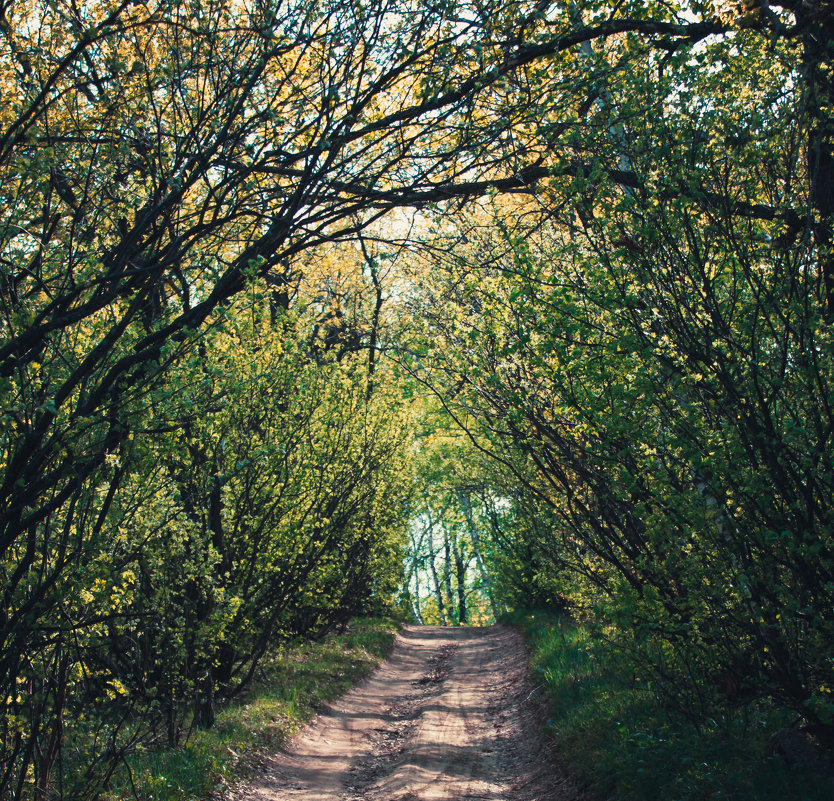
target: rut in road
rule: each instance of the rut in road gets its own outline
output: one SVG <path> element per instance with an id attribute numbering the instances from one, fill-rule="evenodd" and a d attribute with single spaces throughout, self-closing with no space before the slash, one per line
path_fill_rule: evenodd
<path id="1" fill-rule="evenodd" d="M 577 801 L 582 797 L 575 784 L 554 766 L 540 737 L 541 711 L 530 683 L 523 644 L 517 632 L 502 626 L 483 628 L 449 628 L 429 626 L 406 626 L 399 635 L 392 654 L 373 674 L 315 719 L 282 751 L 270 758 L 264 773 L 234 797 L 240 801 L 422 801 L 485 799 L 492 801 Z"/>

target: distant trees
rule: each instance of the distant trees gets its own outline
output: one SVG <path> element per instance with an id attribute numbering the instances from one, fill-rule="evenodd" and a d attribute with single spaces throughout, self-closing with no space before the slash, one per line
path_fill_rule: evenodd
<path id="1" fill-rule="evenodd" d="M 421 622 L 445 625 L 482 624 L 494 621 L 505 608 L 497 601 L 493 584 L 502 580 L 487 559 L 491 544 L 490 530 L 494 522 L 497 507 L 503 507 L 503 487 L 496 489 L 487 483 L 493 476 L 478 465 L 477 455 L 464 435 L 437 404 L 436 400 L 423 397 L 419 405 L 421 413 L 414 451 L 416 471 L 413 479 L 415 487 L 410 504 L 411 518 L 407 551 L 404 595 L 414 617 Z"/>

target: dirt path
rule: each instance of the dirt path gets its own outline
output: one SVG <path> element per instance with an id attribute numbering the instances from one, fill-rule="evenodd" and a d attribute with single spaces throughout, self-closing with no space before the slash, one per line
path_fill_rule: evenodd
<path id="1" fill-rule="evenodd" d="M 264 774 L 237 797 L 249 801 L 458 801 L 487 798 L 491 801 L 577 801 L 581 797 L 575 786 L 552 765 L 539 736 L 540 710 L 532 694 L 521 636 L 507 627 L 455 628 L 405 626 L 390 657 L 364 682 L 341 698 L 306 727 L 285 750 L 271 758 Z"/>

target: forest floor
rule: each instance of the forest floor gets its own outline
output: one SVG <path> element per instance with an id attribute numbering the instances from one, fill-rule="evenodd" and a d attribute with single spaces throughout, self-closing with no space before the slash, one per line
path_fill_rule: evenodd
<path id="1" fill-rule="evenodd" d="M 583 796 L 576 784 L 554 764 L 541 735 L 545 710 L 530 679 L 523 640 L 515 630 L 501 626 L 484 628 L 420 626 L 405 626 L 389 658 L 369 677 L 323 711 L 282 750 L 268 758 L 264 770 L 227 796 L 228 801 L 426 801 L 478 799 L 493 801 L 579 801 Z"/>

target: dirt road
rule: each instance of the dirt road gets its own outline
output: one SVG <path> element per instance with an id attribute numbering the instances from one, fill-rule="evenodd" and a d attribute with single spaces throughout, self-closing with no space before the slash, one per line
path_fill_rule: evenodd
<path id="1" fill-rule="evenodd" d="M 551 764 L 539 735 L 540 711 L 528 677 L 523 646 L 519 634 L 505 627 L 455 628 L 406 626 L 400 634 L 391 656 L 366 680 L 323 712 L 283 751 L 271 758 L 265 772 L 238 797 L 250 801 L 458 801 L 473 799 L 496 801 L 577 801 L 581 797 L 575 786 Z"/>

